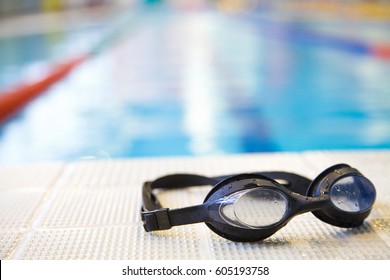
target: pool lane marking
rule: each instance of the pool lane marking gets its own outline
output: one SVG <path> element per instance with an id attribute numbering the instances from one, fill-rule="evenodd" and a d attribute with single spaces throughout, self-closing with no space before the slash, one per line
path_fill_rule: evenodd
<path id="1" fill-rule="evenodd" d="M 349 38 L 345 38 L 308 30 L 293 23 L 285 22 L 278 22 L 247 14 L 240 17 L 252 22 L 258 26 L 261 30 L 265 34 L 278 39 L 301 43 L 307 43 L 312 45 L 325 46 L 356 54 L 373 56 L 385 60 L 390 60 L 390 43 L 369 43 L 361 40 Z"/>

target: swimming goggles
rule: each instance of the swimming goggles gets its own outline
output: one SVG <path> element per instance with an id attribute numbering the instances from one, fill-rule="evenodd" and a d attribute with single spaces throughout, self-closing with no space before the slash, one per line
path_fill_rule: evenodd
<path id="1" fill-rule="evenodd" d="M 376 191 L 374 185 L 357 170 L 345 164 L 338 164 L 327 169 L 312 181 L 305 177 L 287 172 L 264 172 L 215 177 L 209 177 L 187 174 L 176 174 L 159 178 L 152 182 L 144 183 L 142 192 L 143 200 L 141 214 L 145 231 L 167 230 L 174 226 L 184 225 L 205 222 L 208 227 L 217 234 L 227 239 L 235 241 L 258 241 L 267 238 L 283 227 L 296 215 L 311 211 L 317 218 L 329 224 L 340 227 L 350 228 L 359 226 L 370 213 L 376 197 Z M 163 208 L 153 191 L 155 190 L 178 189 L 193 186 L 203 186 L 206 185 L 214 185 L 202 204 L 176 209 Z"/>

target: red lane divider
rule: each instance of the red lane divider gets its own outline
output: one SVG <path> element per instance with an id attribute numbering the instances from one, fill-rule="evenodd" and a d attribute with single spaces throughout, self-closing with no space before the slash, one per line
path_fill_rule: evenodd
<path id="1" fill-rule="evenodd" d="M 374 56 L 382 58 L 388 60 L 390 60 L 390 44 L 378 44 L 371 47 L 371 52 Z"/>
<path id="2" fill-rule="evenodd" d="M 36 82 L 29 84 L 22 85 L 11 90 L 4 92 L 0 93 L 0 125 L 4 123 L 8 119 L 13 116 L 18 112 L 26 105 L 35 98 L 43 93 L 49 87 L 69 73 L 72 69 L 86 60 L 90 56 L 86 54 L 75 58 L 65 63 L 59 65 L 54 68 L 47 76 L 40 80 Z"/>

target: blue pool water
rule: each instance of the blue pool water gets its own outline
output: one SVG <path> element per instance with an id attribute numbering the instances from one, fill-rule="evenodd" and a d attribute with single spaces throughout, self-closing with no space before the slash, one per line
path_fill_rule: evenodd
<path id="1" fill-rule="evenodd" d="M 51 160 L 74 160 L 88 158 L 115 158 L 149 156 L 198 155 L 328 149 L 375 149 L 390 148 L 390 62 L 334 44 L 324 43 L 320 40 L 311 43 L 304 37 L 315 33 L 319 24 L 306 24 L 300 36 L 296 37 L 283 27 L 271 28 L 272 22 L 211 11 L 193 13 L 165 12 L 144 14 L 107 48 L 79 67 L 63 80 L 52 87 L 18 115 L 0 129 L 0 163 L 25 162 Z M 39 50 L 42 43 L 38 40 L 25 38 Z"/>

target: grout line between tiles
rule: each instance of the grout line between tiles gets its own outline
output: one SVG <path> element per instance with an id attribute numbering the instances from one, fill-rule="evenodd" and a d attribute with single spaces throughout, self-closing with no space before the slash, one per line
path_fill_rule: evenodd
<path id="1" fill-rule="evenodd" d="M 64 164 L 58 174 L 48 188 L 48 189 L 34 212 L 34 216 L 33 216 L 30 228 L 25 232 L 25 237 L 19 244 L 9 258 L 15 259 L 19 259 L 27 245 L 32 235 L 50 208 L 60 188 L 63 186 L 64 182 L 68 176 L 67 176 L 72 168 L 69 168 L 70 165 Z"/>

